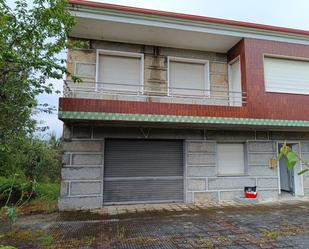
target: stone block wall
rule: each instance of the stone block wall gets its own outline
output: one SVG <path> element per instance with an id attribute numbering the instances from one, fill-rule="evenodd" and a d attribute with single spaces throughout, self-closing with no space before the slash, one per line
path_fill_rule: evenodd
<path id="1" fill-rule="evenodd" d="M 59 202 L 59 207 L 61 210 L 72 209 L 97 208 L 102 207 L 103 187 L 104 140 L 93 139 L 92 134 L 92 126 L 84 126 L 80 127 L 76 126 L 71 128 L 67 127 L 64 130 L 64 136 L 63 148 L 64 152 L 63 159 L 63 164 L 61 172 L 61 190 Z"/>
<path id="2" fill-rule="evenodd" d="M 216 164 L 216 141 L 187 141 L 187 158 L 186 162 L 187 174 L 187 202 L 214 202 L 228 200 L 232 200 L 243 195 L 244 186 L 257 186 L 259 193 L 259 199 L 274 199 L 278 198 L 278 173 L 277 169 L 269 169 L 269 161 L 276 153 L 275 143 L 272 141 L 246 141 L 247 148 L 246 153 L 247 161 L 245 164 L 245 176 L 218 176 Z M 230 139 L 225 139 L 234 134 L 234 141 L 240 141 L 246 133 L 240 132 L 232 132 L 223 139 L 224 133 L 217 132 L 220 138 L 219 141 L 233 141 Z M 215 132 L 210 132 L 213 137 Z"/>
<path id="3" fill-rule="evenodd" d="M 103 200 L 104 149 L 104 138 L 148 139 L 182 139 L 185 143 L 184 157 L 185 161 L 185 175 L 186 202 L 213 202 L 231 200 L 242 195 L 244 186 L 258 186 L 259 198 L 263 200 L 277 199 L 279 190 L 278 181 L 278 168 L 273 169 L 269 168 L 269 160 L 276 155 L 276 140 L 270 138 L 276 135 L 271 132 L 249 131 L 231 131 L 196 129 L 186 129 L 143 127 L 111 126 L 97 126 L 89 124 L 77 125 L 64 125 L 63 144 L 64 153 L 63 160 L 61 190 L 59 202 L 59 208 L 63 210 L 70 209 L 98 208 L 104 205 Z M 245 166 L 245 176 L 217 176 L 217 152 L 216 148 L 217 142 L 241 142 L 246 145 Z M 301 148 L 301 155 L 304 160 L 309 161 L 309 140 L 300 140 Z M 303 178 L 305 195 L 309 195 L 309 174 Z M 296 133 L 294 137 L 304 137 L 307 135 Z M 293 136 L 287 132 L 285 136 Z"/>
<path id="4" fill-rule="evenodd" d="M 304 161 L 309 163 L 309 142 L 301 142 L 301 156 Z M 307 196 L 309 196 L 309 173 L 306 173 L 303 177 L 304 190 L 304 194 Z M 309 168 L 304 162 L 302 165 L 303 168 Z"/>
<path id="5" fill-rule="evenodd" d="M 101 49 L 128 52 L 144 53 L 144 95 L 148 95 L 167 96 L 168 66 L 167 60 L 168 56 L 208 60 L 209 62 L 210 86 L 213 96 L 222 96 L 222 92 L 215 92 L 218 91 L 228 91 L 228 81 L 227 58 L 226 54 L 212 52 L 189 50 L 172 48 L 148 46 L 144 45 L 132 44 L 104 41 L 98 41 L 92 40 L 90 49 L 70 49 L 68 52 L 68 60 L 67 67 L 70 73 L 80 77 L 84 82 L 78 85 L 74 84 L 68 84 L 71 89 L 82 87 L 89 87 L 94 90 L 95 88 L 96 64 L 96 50 Z M 79 92 L 73 96 L 77 97 L 113 99 L 122 100 L 147 101 L 147 99 L 137 96 L 130 96 L 130 98 L 123 96 L 119 96 L 96 94 L 89 92 L 85 93 Z M 175 102 L 184 103 L 188 102 L 192 103 L 192 100 L 185 98 L 172 99 L 164 97 L 151 99 L 152 101 L 165 102 Z M 226 100 L 215 101 L 210 99 L 208 104 L 225 104 L 229 94 L 226 92 Z M 199 104 L 199 99 L 193 103 Z M 70 76 L 66 80 L 71 81 Z"/>

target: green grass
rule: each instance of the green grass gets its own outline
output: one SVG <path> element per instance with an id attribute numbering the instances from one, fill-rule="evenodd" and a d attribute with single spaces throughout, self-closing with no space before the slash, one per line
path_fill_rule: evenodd
<path id="1" fill-rule="evenodd" d="M 48 246 L 53 244 L 54 240 L 52 236 L 50 235 L 45 234 L 43 235 L 40 237 L 39 236 L 39 241 L 42 246 Z"/>
<path id="2" fill-rule="evenodd" d="M 9 203 L 12 204 L 18 202 L 23 193 L 31 193 L 31 182 L 25 179 L 16 179 L 13 181 L 13 178 L 8 178 L 0 177 L 0 207 L 5 204 L 10 192 L 11 187 L 13 183 L 11 198 Z M 51 201 L 56 201 L 58 197 L 60 189 L 60 183 L 42 183 L 40 182 L 35 185 L 33 193 L 31 197 L 31 201 L 38 200 L 50 202 Z M 29 194 L 25 194 L 22 200 L 27 200 Z"/>
<path id="3" fill-rule="evenodd" d="M 59 193 L 60 189 L 60 184 L 58 183 L 39 183 L 36 190 L 36 197 L 37 199 L 50 201 L 57 200 L 58 198 Z"/>

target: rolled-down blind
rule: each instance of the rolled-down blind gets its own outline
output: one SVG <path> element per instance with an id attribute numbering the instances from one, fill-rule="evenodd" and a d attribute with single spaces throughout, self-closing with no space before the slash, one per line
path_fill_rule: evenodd
<path id="1" fill-rule="evenodd" d="M 219 143 L 221 144 L 217 144 L 218 167 L 218 173 L 221 175 L 240 175 L 244 174 L 244 144 L 239 143 L 239 144 L 230 143 L 224 144 Z"/>
<path id="2" fill-rule="evenodd" d="M 98 77 L 99 85 L 100 89 L 107 90 L 130 90 L 134 91 L 142 87 L 141 72 L 141 58 L 137 57 L 132 57 L 109 55 L 103 54 L 99 56 L 99 68 Z"/>
<path id="3" fill-rule="evenodd" d="M 169 83 L 171 88 L 170 92 L 171 94 L 198 95 L 207 95 L 208 92 L 205 91 L 208 84 L 207 79 L 208 81 L 208 74 L 207 76 L 208 71 L 205 64 L 200 63 L 196 63 L 177 61 L 169 61 Z M 186 90 L 179 88 L 190 88 Z"/>
<path id="4" fill-rule="evenodd" d="M 266 91 L 275 92 L 290 93 L 305 94 L 309 94 L 309 62 L 307 61 L 277 58 L 265 57 L 264 60 L 264 71 L 265 85 Z"/>

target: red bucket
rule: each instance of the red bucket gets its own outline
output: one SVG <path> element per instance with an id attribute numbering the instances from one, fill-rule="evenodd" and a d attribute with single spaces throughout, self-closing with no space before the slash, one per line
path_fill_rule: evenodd
<path id="1" fill-rule="evenodd" d="M 245 194 L 245 198 L 256 198 L 258 194 L 256 188 L 257 190 L 256 186 L 252 187 L 245 187 L 244 190 Z"/>
<path id="2" fill-rule="evenodd" d="M 257 193 L 255 192 L 246 192 L 245 195 L 246 198 L 256 198 L 257 197 Z"/>

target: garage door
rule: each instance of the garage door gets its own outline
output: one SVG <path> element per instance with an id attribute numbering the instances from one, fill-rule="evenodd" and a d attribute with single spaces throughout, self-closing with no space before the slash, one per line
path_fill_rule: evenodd
<path id="1" fill-rule="evenodd" d="M 112 140 L 106 140 L 105 145 L 104 183 L 104 194 L 103 200 L 105 205 L 117 203 L 142 202 L 176 202 L 183 201 L 183 145 L 182 141 L 162 140 L 126 140 L 114 139 Z"/>

